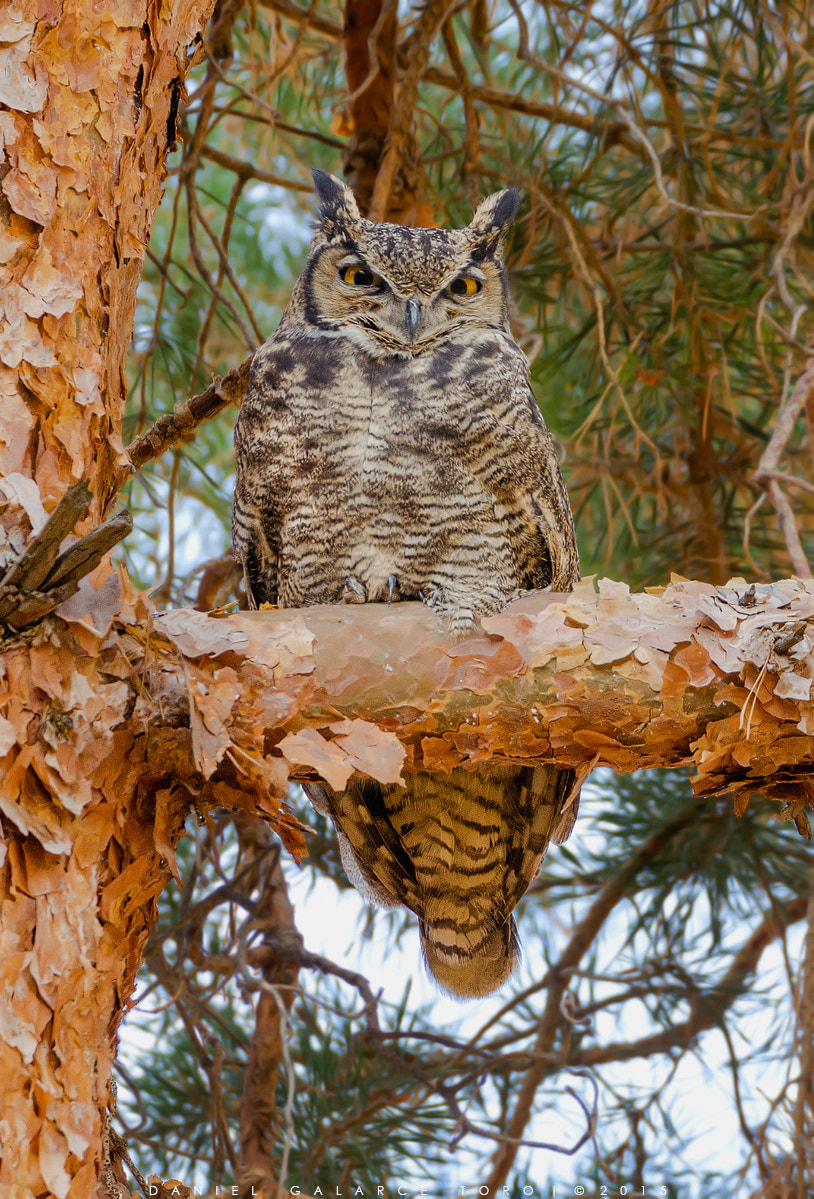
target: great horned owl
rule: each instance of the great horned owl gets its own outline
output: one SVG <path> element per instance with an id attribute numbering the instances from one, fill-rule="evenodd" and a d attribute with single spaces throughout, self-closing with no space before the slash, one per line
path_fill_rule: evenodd
<path id="1" fill-rule="evenodd" d="M 510 334 L 508 281 L 501 234 L 516 214 L 521 195 L 512 188 L 488 197 L 463 230 L 416 229 L 363 220 L 351 191 L 334 176 L 314 171 L 321 210 L 308 257 L 275 335 L 258 350 L 237 424 L 233 541 L 251 607 L 266 602 L 287 606 L 421 599 L 455 632 L 464 633 L 527 589 L 569 590 L 580 575 L 572 516 L 551 439 L 530 388 L 528 362 Z M 576 811 L 573 772 L 546 765 L 408 776 L 406 788 L 355 779 L 340 793 L 323 784 L 305 784 L 310 799 L 335 823 L 347 875 L 362 893 L 383 905 L 404 905 L 417 915 L 426 965 L 442 988 L 459 997 L 489 994 L 508 978 L 520 956 L 512 910 L 535 876 L 549 841 L 567 837 Z"/>

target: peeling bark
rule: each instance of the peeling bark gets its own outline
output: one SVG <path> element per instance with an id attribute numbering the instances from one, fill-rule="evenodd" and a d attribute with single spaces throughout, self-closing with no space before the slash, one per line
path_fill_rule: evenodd
<path id="1" fill-rule="evenodd" d="M 651 767 L 693 767 L 695 793 L 709 796 L 732 791 L 740 813 L 754 790 L 784 802 L 783 815 L 809 835 L 805 809 L 814 793 L 814 582 L 793 579 L 763 586 L 734 579 L 723 588 L 676 578 L 668 588 L 633 595 L 623 583 L 585 580 L 569 596 L 534 595 L 483 621 L 484 635 L 453 643 L 427 609 L 415 604 L 350 606 L 242 613 L 222 620 L 187 611 L 155 617 L 149 646 L 164 664 L 163 685 L 179 688 L 181 668 L 189 684 L 190 722 L 197 766 L 204 777 L 214 778 L 231 744 L 242 748 L 248 778 L 262 770 L 282 797 L 289 777 L 322 777 L 338 788 L 356 771 L 390 783 L 403 770 L 483 769 L 496 763 L 552 761 L 582 770 L 601 764 L 623 773 Z"/>
<path id="2" fill-rule="evenodd" d="M 569 596 L 537 594 L 484 621 L 484 633 L 456 642 L 447 636 L 431 612 L 419 604 L 344 606 L 214 616 L 192 610 L 153 614 L 142 596 L 122 591 L 118 606 L 103 606 L 90 578 L 80 596 L 61 609 L 71 635 L 90 656 L 95 668 L 129 683 L 134 693 L 124 725 L 133 737 L 151 732 L 184 747 L 183 756 L 162 772 L 179 771 L 183 786 L 202 803 L 264 814 L 296 854 L 303 850 L 302 836 L 282 805 L 290 778 L 322 778 L 339 788 L 355 773 L 393 783 L 404 770 L 484 769 L 496 763 L 552 761 L 581 770 L 603 764 L 623 773 L 650 767 L 694 767 L 699 796 L 734 791 L 739 809 L 756 789 L 788 802 L 786 815 L 801 822 L 814 770 L 814 583 L 795 580 L 747 587 L 740 579 L 723 588 L 679 579 L 657 593 L 632 594 L 624 583 L 583 581 Z M 30 668 L 31 650 L 21 645 L 7 653 L 7 678 Z M 60 646 L 68 634 L 57 620 L 50 635 Z M 105 645 L 101 658 L 93 656 L 93 639 Z M 60 699 L 68 715 L 80 707 Z M 103 655 L 118 651 L 114 669 Z M 18 729 L 7 729 L 11 749 Z"/>
<path id="3" fill-rule="evenodd" d="M 117 646 L 97 655 L 80 652 L 67 626 L 63 624 L 0 659 L 3 713 L 0 734 L 4 755 L 0 783 L 0 812 L 5 844 L 0 911 L 4 950 L 0 964 L 0 1008 L 4 1034 L 0 1039 L 0 1076 L 3 1083 L 1 1185 L 13 1193 L 25 1178 L 30 1194 L 86 1197 L 94 1194 L 101 1160 L 102 1114 L 106 1107 L 116 1032 L 129 1000 L 158 895 L 171 876 L 167 861 L 191 801 L 181 776 L 154 774 L 150 758 L 161 741 L 180 766 L 184 755 L 184 736 L 135 734 L 126 726 L 133 693 L 120 672 L 126 665 Z"/>
<path id="4" fill-rule="evenodd" d="M 0 438 L 0 476 L 20 471 L 36 478 L 47 507 L 75 480 L 91 476 L 93 496 L 90 515 L 94 524 L 101 522 L 130 467 L 121 439 L 125 360 L 131 337 L 136 291 L 154 213 L 161 197 L 167 149 L 175 140 L 175 114 L 184 89 L 190 43 L 206 24 L 213 0 L 184 0 L 172 6 L 151 7 L 143 0 L 118 0 L 98 6 L 79 0 L 58 5 L 23 0 L 0 15 L 0 144 L 4 151 L 0 221 L 3 239 L 0 329 L 0 391 L 4 415 Z"/>
<path id="5" fill-rule="evenodd" d="M 129 1000 L 157 896 L 169 877 L 172 851 L 192 799 L 183 782 L 190 735 L 184 731 L 135 732 L 129 722 L 137 688 L 118 640 L 105 649 L 89 609 L 106 629 L 121 604 L 118 582 L 105 559 L 81 584 L 77 578 L 110 547 L 107 530 L 58 558 L 60 536 L 42 560 L 57 564 L 43 583 L 51 592 L 38 598 L 36 579 L 11 578 L 2 615 L 10 625 L 21 585 L 36 619 L 62 598 L 65 616 L 10 644 L 0 661 L 0 817 L 3 839 L 0 849 L 0 1080 L 0 1191 L 17 1195 L 82 1199 L 111 1190 L 116 1180 L 103 1165 L 103 1125 L 117 1030 Z M 103 4 L 20 1 L 0 13 L 0 433 L 0 551 L 7 568 L 76 480 L 91 479 L 88 513 L 76 532 L 98 530 L 131 467 L 121 442 L 125 359 L 131 338 L 136 291 L 187 72 L 188 48 L 208 19 L 212 0 L 182 0 L 168 7 L 127 0 Z M 151 757 L 162 741 L 179 770 L 153 770 Z"/>

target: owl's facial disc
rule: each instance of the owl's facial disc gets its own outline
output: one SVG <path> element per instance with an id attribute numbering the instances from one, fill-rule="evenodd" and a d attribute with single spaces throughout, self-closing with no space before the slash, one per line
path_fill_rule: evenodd
<path id="1" fill-rule="evenodd" d="M 349 325 L 371 342 L 375 354 L 421 352 L 470 321 L 492 326 L 504 323 L 502 276 L 497 263 L 466 261 L 438 273 L 433 280 L 426 271 L 416 270 L 414 279 L 401 277 L 397 286 L 388 276 L 387 264 L 379 254 L 363 255 L 358 248 L 326 247 L 315 277 L 320 295 L 322 312 L 334 327 Z"/>

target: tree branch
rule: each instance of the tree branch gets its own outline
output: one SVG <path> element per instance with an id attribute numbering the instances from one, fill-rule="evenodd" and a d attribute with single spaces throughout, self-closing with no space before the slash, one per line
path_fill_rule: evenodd
<path id="1" fill-rule="evenodd" d="M 290 1147 L 290 1108 L 294 1083 L 288 1047 L 288 1019 L 295 992 L 299 967 L 296 956 L 271 951 L 263 964 L 261 980 L 253 977 L 242 960 L 244 987 L 261 991 L 255 1012 L 255 1022 L 245 1072 L 240 1111 L 240 1184 L 247 1189 L 257 1186 L 259 1194 L 274 1195 L 284 1184 L 286 1171 L 275 1160 L 275 1145 L 285 1138 L 287 1152 Z M 261 894 L 245 924 L 246 936 L 241 935 L 241 945 L 245 948 L 247 935 L 263 932 L 297 948 L 302 948 L 302 939 L 297 929 L 278 850 L 264 872 Z M 259 856 L 264 852 L 271 835 L 260 820 L 242 821 L 239 838 L 245 851 L 248 846 Z M 289 1099 L 284 1115 L 279 1110 L 276 1093 L 277 1078 L 282 1065 L 286 1071 Z"/>
<path id="2" fill-rule="evenodd" d="M 261 6 L 288 18 L 298 24 L 307 20 L 310 29 L 329 41 L 336 42 L 342 41 L 343 35 L 343 29 L 341 24 L 317 13 L 310 13 L 308 9 L 289 0 L 261 0 Z"/>
<path id="3" fill-rule="evenodd" d="M 205 391 L 177 405 L 171 414 L 162 415 L 149 430 L 132 441 L 126 449 L 134 469 L 138 470 L 148 462 L 157 458 L 173 446 L 189 438 L 193 430 L 200 424 L 214 416 L 231 404 L 240 404 L 247 388 L 253 355 L 250 354 L 235 368 L 222 377 L 216 377 Z"/>
<path id="4" fill-rule="evenodd" d="M 303 193 L 309 194 L 313 193 L 313 184 L 288 179 L 282 176 L 263 170 L 252 161 L 238 159 L 209 144 L 204 144 L 201 151 L 201 157 L 214 162 L 230 171 L 245 180 L 254 180 L 278 187 Z"/>
<path id="5" fill-rule="evenodd" d="M 697 801 L 687 807 L 672 823 L 651 837 L 633 853 L 613 878 L 609 880 L 572 933 L 564 950 L 547 976 L 547 995 L 537 1037 L 532 1050 L 535 1059 L 526 1071 L 512 1115 L 508 1121 L 506 1142 L 496 1151 L 487 1184 L 492 1195 L 504 1184 L 515 1159 L 531 1115 L 537 1091 L 545 1076 L 553 1069 L 550 1058 L 562 1019 L 562 1003 L 574 970 L 593 944 L 600 930 L 643 866 L 660 855 L 673 837 L 693 822 L 701 806 Z"/>
<path id="6" fill-rule="evenodd" d="M 347 0 L 345 7 L 344 49 L 345 75 L 348 93 L 345 103 L 352 134 L 343 155 L 345 178 L 353 190 L 363 214 L 368 211 L 387 134 L 394 100 L 396 77 L 397 6 L 393 0 Z"/>
<path id="7" fill-rule="evenodd" d="M 58 556 L 60 544 L 90 508 L 91 494 L 87 481 L 83 480 L 67 490 L 41 530 L 27 545 L 24 552 L 8 569 L 0 581 L 0 587 L 15 587 L 21 590 L 33 591 L 39 588 L 48 575 Z"/>
<path id="8" fill-rule="evenodd" d="M 454 0 L 428 0 L 416 17 L 414 29 L 404 44 L 405 58 L 405 69 L 392 106 L 386 140 L 369 206 L 368 218 L 375 221 L 384 221 L 392 207 L 391 197 L 405 157 L 418 153 L 410 143 L 414 140 L 415 109 L 419 86 L 426 72 L 433 42 L 454 4 Z"/>
<path id="9" fill-rule="evenodd" d="M 321 777 L 339 787 L 356 771 L 393 782 L 401 768 L 428 772 L 547 761 L 584 770 L 601 763 L 623 773 L 649 767 L 696 767 L 695 791 L 704 797 L 734 790 L 739 811 L 757 789 L 786 804 L 780 818 L 793 819 L 804 833 L 814 774 L 814 715 L 808 662 L 814 647 L 814 582 L 791 580 L 773 584 L 719 588 L 678 579 L 660 594 L 631 594 L 624 583 L 583 581 L 571 595 L 534 594 L 483 622 L 484 632 L 456 642 L 447 637 L 432 613 L 419 604 L 336 606 L 240 613 L 221 620 L 190 610 L 157 615 L 151 629 L 128 630 L 162 658 L 161 686 L 192 696 L 191 724 L 199 769 L 212 778 L 231 745 L 258 771 L 270 771 L 281 796 L 289 777 Z M 240 674 L 240 693 L 220 710 L 224 663 Z"/>
<path id="10" fill-rule="evenodd" d="M 718 1025 L 725 1013 L 743 992 L 750 977 L 755 973 L 764 950 L 791 925 L 802 919 L 806 914 L 809 899 L 804 896 L 791 899 L 783 911 L 773 911 L 767 914 L 739 950 L 715 987 L 699 992 L 691 1004 L 689 1018 L 669 1028 L 632 1042 L 616 1043 L 575 1051 L 568 1057 L 568 1065 L 591 1066 L 649 1056 L 678 1048 L 687 1049 L 700 1033 Z"/>
<path id="11" fill-rule="evenodd" d="M 81 580 L 98 566 L 104 556 L 133 529 L 133 521 L 129 511 L 121 511 L 59 553 L 62 543 L 90 506 L 91 494 L 88 482 L 84 480 L 68 489 L 41 530 L 31 541 L 17 560 L 11 563 L 0 581 L 0 621 L 17 630 L 33 625 L 77 592 Z"/>
<path id="12" fill-rule="evenodd" d="M 619 144 L 638 155 L 642 148 L 622 121 L 612 121 L 558 105 L 482 85 L 472 84 L 469 92 L 473 99 L 489 107 L 500 108 L 544 119 L 556 124 L 562 124 L 601 136 L 607 146 Z M 289 0 L 263 0 L 263 6 L 297 23 L 308 20 L 309 27 L 328 41 L 339 42 L 344 38 L 341 24 L 322 16 L 309 16 L 307 9 Z M 454 92 L 460 91 L 460 83 L 453 74 L 430 66 L 422 75 L 425 81 Z"/>

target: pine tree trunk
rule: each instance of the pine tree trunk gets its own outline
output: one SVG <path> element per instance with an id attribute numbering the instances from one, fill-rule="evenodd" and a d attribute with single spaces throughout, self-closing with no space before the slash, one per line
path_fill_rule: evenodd
<path id="1" fill-rule="evenodd" d="M 102 652 L 106 607 L 115 606 L 118 578 L 102 563 L 77 598 L 73 624 L 50 621 L 7 645 L 0 661 L 0 813 L 3 831 L 0 912 L 0 1192 L 10 1195 L 83 1199 L 113 1193 L 103 1177 L 103 1128 L 117 1028 L 132 994 L 134 975 L 188 799 L 178 785 L 162 791 L 150 772 L 148 736 L 130 721 L 137 688 L 119 643 Z M 38 3 L 24 0 L 0 12 L 0 140 L 5 155 L 0 174 L 0 522 L 0 551 L 8 562 L 70 485 L 88 477 L 93 498 L 81 532 L 103 520 L 130 468 L 121 441 L 125 358 L 131 338 L 137 284 L 175 130 L 193 40 L 206 24 L 214 0 L 180 0 L 172 6 L 133 1 Z M 97 617 L 83 618 L 82 598 Z"/>

